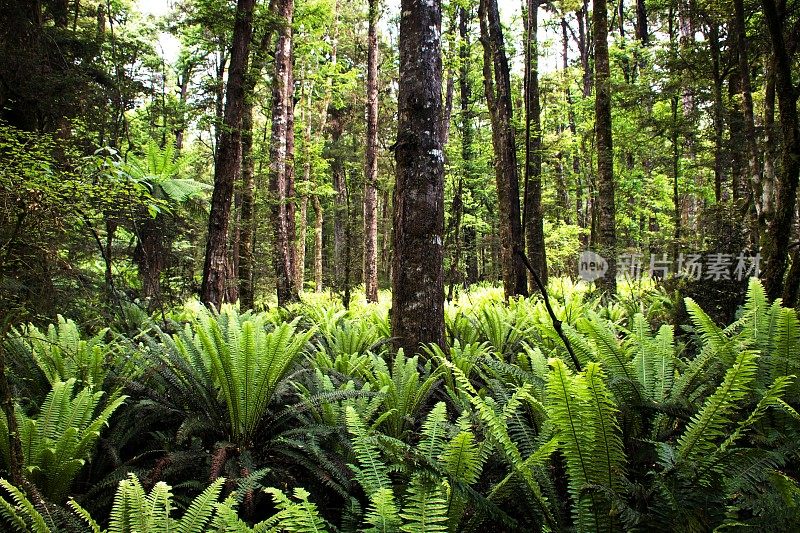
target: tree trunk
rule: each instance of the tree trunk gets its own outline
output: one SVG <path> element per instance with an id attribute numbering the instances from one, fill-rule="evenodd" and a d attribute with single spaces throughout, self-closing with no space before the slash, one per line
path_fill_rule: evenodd
<path id="1" fill-rule="evenodd" d="M 347 194 L 344 163 L 342 153 L 344 149 L 341 145 L 341 139 L 344 129 L 344 115 L 347 110 L 331 107 L 330 114 L 332 159 L 330 164 L 335 195 L 333 199 L 334 207 L 334 270 L 334 278 L 333 287 L 340 292 L 344 286 L 346 239 L 345 227 L 347 215 L 346 206 Z"/>
<path id="2" fill-rule="evenodd" d="M 364 278 L 366 298 L 367 302 L 378 302 L 377 249 L 377 240 L 378 220 L 377 216 L 378 140 L 378 45 L 377 33 L 379 20 L 379 0 L 369 0 L 368 60 L 367 73 L 367 131 L 365 185 L 363 205 L 364 231 Z"/>
<path id="3" fill-rule="evenodd" d="M 323 230 L 324 214 L 320 200 L 318 195 L 313 195 L 313 203 L 315 214 L 315 228 L 314 232 L 315 238 L 315 244 L 314 249 L 315 253 L 314 260 L 315 290 L 319 293 L 323 291 Z"/>
<path id="4" fill-rule="evenodd" d="M 776 199 L 774 215 L 767 225 L 767 233 L 763 242 L 762 250 L 765 260 L 763 275 L 764 285 L 769 298 L 774 299 L 781 295 L 791 232 L 795 209 L 798 179 L 800 172 L 800 133 L 798 129 L 797 101 L 798 93 L 792 82 L 792 62 L 786 47 L 783 34 L 783 22 L 780 17 L 774 0 L 762 0 L 765 19 L 770 35 L 774 57 L 776 77 L 776 90 L 780 115 L 780 122 L 783 138 L 781 159 L 782 163 L 776 186 Z"/>
<path id="5" fill-rule="evenodd" d="M 275 262 L 278 303 L 281 307 L 299 298 L 293 284 L 294 273 L 292 259 L 293 242 L 290 238 L 288 183 L 287 170 L 290 119 L 289 108 L 294 105 L 292 101 L 291 70 L 292 66 L 291 59 L 292 21 L 294 4 L 292 0 L 280 0 L 276 10 L 282 25 L 279 32 L 275 56 L 275 66 L 276 70 L 273 88 L 272 133 L 270 145 L 270 189 L 272 196 L 272 214 L 275 236 L 274 258 Z"/>
<path id="6" fill-rule="evenodd" d="M 296 245 L 297 240 L 296 215 L 297 208 L 296 199 L 295 168 L 295 116 L 294 83 L 292 50 L 290 45 L 288 68 L 287 116 L 286 135 L 287 139 L 286 146 L 286 215 L 289 261 L 289 281 L 291 285 L 290 292 L 293 299 L 298 299 L 302 286 L 298 285 L 296 273 L 298 268 L 302 269 L 302 264 L 298 267 Z"/>
<path id="7" fill-rule="evenodd" d="M 459 83 L 459 91 L 461 119 L 461 152 L 463 165 L 462 182 L 466 182 L 466 186 L 471 192 L 476 179 L 473 118 L 471 108 L 473 100 L 469 76 L 471 67 L 471 45 L 468 27 L 470 15 L 465 8 L 459 7 L 459 31 L 460 41 L 459 54 L 460 58 Z M 467 285 L 477 283 L 477 268 L 476 233 L 474 226 L 465 226 L 463 232 L 463 246 L 465 258 L 465 281 Z M 457 239 L 454 260 L 454 272 L 457 272 L 460 260 L 462 245 Z M 462 198 L 459 204 L 461 211 L 460 216 L 466 210 Z"/>
<path id="8" fill-rule="evenodd" d="M 732 197 L 735 204 L 740 204 L 746 196 L 746 176 L 742 148 L 746 143 L 744 136 L 744 117 L 740 106 L 736 105 L 735 98 L 740 92 L 741 76 L 731 75 L 728 80 L 728 115 L 729 137 L 728 149 L 731 180 Z"/>
<path id="9" fill-rule="evenodd" d="M 252 309 L 254 305 L 254 252 L 256 219 L 255 214 L 255 160 L 253 152 L 253 132 L 254 90 L 264 68 L 272 39 L 274 28 L 270 25 L 265 29 L 251 63 L 246 81 L 245 98 L 245 108 L 242 120 L 242 172 L 238 279 L 240 306 L 242 310 Z M 270 0 L 269 13 L 274 13 L 276 0 Z"/>
<path id="10" fill-rule="evenodd" d="M 254 304 L 253 275 L 253 230 L 255 195 L 255 161 L 253 155 L 253 100 L 248 96 L 242 121 L 242 180 L 239 246 L 239 263 L 238 273 L 240 306 L 242 310 L 252 309 Z"/>
<path id="11" fill-rule="evenodd" d="M 642 45 L 647 46 L 649 40 L 649 36 L 646 3 L 645 0 L 636 0 L 636 35 Z"/>
<path id="12" fill-rule="evenodd" d="M 495 159 L 495 173 L 499 207 L 500 234 L 502 273 L 505 295 L 507 299 L 518 295 L 527 296 L 527 277 L 525 268 L 515 255 L 515 250 L 524 250 L 524 245 L 519 198 L 519 180 L 512 114 L 511 87 L 508 62 L 506 56 L 498 8 L 496 0 L 481 0 L 479 11 L 481 31 L 481 39 L 484 51 L 484 85 L 488 106 L 491 112 L 492 126 L 492 135 Z"/>
<path id="13" fill-rule="evenodd" d="M 222 302 L 225 288 L 227 265 L 227 240 L 232 197 L 235 183 L 241 167 L 241 125 L 245 99 L 244 84 L 252 30 L 252 17 L 255 0 L 238 0 L 236 11 L 237 15 L 234 28 L 224 116 L 224 128 L 220 135 L 219 154 L 215 170 L 214 188 L 212 196 L 201 295 L 201 299 L 204 303 L 218 307 Z"/>
<path id="14" fill-rule="evenodd" d="M 409 354 L 417 352 L 422 343 L 435 343 L 445 349 L 444 321 L 443 241 L 444 225 L 444 163 L 439 123 L 442 119 L 441 83 L 442 79 L 441 44 L 441 1 L 425 2 L 401 0 L 399 52 L 398 134 L 395 147 L 396 179 L 394 210 L 392 293 L 391 323 L 395 346 Z"/>
<path id="15" fill-rule="evenodd" d="M 724 166 L 723 141 L 724 135 L 724 104 L 722 94 L 724 79 L 721 68 L 721 58 L 718 26 L 713 21 L 709 23 L 708 37 L 712 61 L 713 87 L 713 115 L 714 137 L 714 181 L 715 199 L 718 204 L 723 198 Z"/>
<path id="16" fill-rule="evenodd" d="M 766 74 L 764 106 L 764 128 L 765 132 L 764 163 L 762 181 L 762 197 L 761 201 L 762 207 L 759 223 L 762 236 L 766 231 L 767 221 L 771 219 L 774 215 L 776 171 L 775 163 L 778 158 L 778 129 L 775 123 L 776 86 L 776 77 L 774 62 L 770 59 Z"/>
<path id="17" fill-rule="evenodd" d="M 525 49 L 525 176 L 523 221 L 527 254 L 532 265 L 539 275 L 542 282 L 546 284 L 548 278 L 543 226 L 542 195 L 542 152 L 541 110 L 538 74 L 538 18 L 539 0 L 527 0 L 527 7 Z M 528 272 L 528 285 L 531 291 L 537 290 L 532 273 Z"/>
<path id="18" fill-rule="evenodd" d="M 295 284 L 299 291 L 303 291 L 305 276 L 305 265 L 307 246 L 307 224 L 309 196 L 308 191 L 311 184 L 311 152 L 310 147 L 312 140 L 311 111 L 311 94 L 313 90 L 313 84 L 306 103 L 301 109 L 301 120 L 303 124 L 303 176 L 301 184 L 302 191 L 300 199 L 300 206 L 299 227 L 297 235 L 295 262 Z"/>
<path id="19" fill-rule="evenodd" d="M 596 123 L 595 128 L 598 172 L 597 173 L 599 210 L 597 247 L 599 254 L 605 258 L 608 263 L 608 269 L 604 277 L 597 280 L 599 288 L 612 294 L 616 292 L 616 254 L 615 199 L 613 167 L 613 157 L 610 70 L 607 39 L 607 5 L 605 0 L 595 0 L 593 6 L 593 17 L 595 64 L 595 107 Z"/>
<path id="20" fill-rule="evenodd" d="M 742 112 L 744 119 L 744 131 L 748 157 L 750 198 L 753 210 L 753 226 L 751 231 L 755 232 L 754 241 L 758 243 L 758 222 L 762 209 L 761 201 L 762 193 L 762 184 L 760 158 L 758 151 L 751 83 L 743 0 L 734 0 L 734 31 L 736 35 L 736 42 L 739 72 L 741 79 Z"/>

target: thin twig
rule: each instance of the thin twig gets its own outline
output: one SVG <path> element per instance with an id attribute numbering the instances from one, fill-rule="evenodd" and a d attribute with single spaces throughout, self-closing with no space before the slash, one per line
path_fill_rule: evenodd
<path id="1" fill-rule="evenodd" d="M 568 352 L 577 371 L 581 372 L 581 365 L 571 345 L 562 328 L 562 321 L 558 319 L 550 303 L 549 297 L 546 288 L 542 282 L 540 276 L 532 266 L 524 252 L 515 247 L 514 252 L 521 260 L 532 276 L 543 297 L 544 303 L 552 322 L 554 328 L 564 344 Z"/>

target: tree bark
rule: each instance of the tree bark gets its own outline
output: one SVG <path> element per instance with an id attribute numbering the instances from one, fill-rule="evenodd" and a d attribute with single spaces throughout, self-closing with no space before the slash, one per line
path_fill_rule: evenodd
<path id="1" fill-rule="evenodd" d="M 616 257 L 615 196 L 614 183 L 611 102 L 610 71 L 607 37 L 607 5 L 605 0 L 595 0 L 593 6 L 593 20 L 595 63 L 595 109 L 596 121 L 595 128 L 598 172 L 597 173 L 599 212 L 599 223 L 597 244 L 598 252 L 608 261 L 608 269 L 604 277 L 598 279 L 598 287 L 612 294 L 616 292 Z"/>
<path id="2" fill-rule="evenodd" d="M 201 299 L 204 303 L 218 307 L 222 302 L 225 290 L 227 265 L 227 244 L 231 202 L 235 184 L 241 168 L 241 125 L 245 99 L 245 79 L 252 29 L 252 17 L 255 0 L 238 0 L 237 4 L 227 88 L 223 130 L 220 136 L 218 161 L 215 167 L 215 178 L 211 204 L 203 278 L 201 289 Z"/>
<path id="3" fill-rule="evenodd" d="M 344 116 L 347 111 L 333 106 L 330 111 L 331 143 L 332 160 L 330 164 L 335 195 L 333 199 L 334 207 L 334 236 L 334 266 L 333 270 L 334 278 L 333 286 L 338 291 L 342 291 L 344 287 L 345 267 L 347 203 L 347 188 L 344 164 L 342 153 L 344 149 L 341 145 L 341 140 L 344 130 Z"/>
<path id="4" fill-rule="evenodd" d="M 240 218 L 239 258 L 238 278 L 240 306 L 242 310 L 252 309 L 254 305 L 253 272 L 253 230 L 255 199 L 255 161 L 253 155 L 253 108 L 252 95 L 250 95 L 245 106 L 245 111 L 242 122 L 242 196 Z"/>
<path id="5" fill-rule="evenodd" d="M 538 71 L 538 11 L 541 0 L 527 0 L 526 34 L 525 42 L 525 176 L 523 222 L 529 260 L 545 285 L 547 281 L 547 266 L 543 226 L 542 195 L 542 152 L 541 110 Z M 528 286 L 530 291 L 536 291 L 537 287 L 532 274 L 528 271 Z"/>
<path id="6" fill-rule="evenodd" d="M 719 29 L 714 21 L 710 21 L 708 35 L 709 44 L 712 60 L 713 92 L 713 103 L 714 149 L 714 183 L 715 199 L 718 204 L 723 198 L 724 166 L 723 141 L 724 135 L 724 103 L 722 95 L 722 90 L 724 82 L 724 76 L 721 69 L 721 58 L 719 36 Z"/>
<path id="7" fill-rule="evenodd" d="M 645 0 L 636 0 L 636 35 L 642 45 L 647 46 L 649 41 L 648 18 Z"/>
<path id="8" fill-rule="evenodd" d="M 315 289 L 319 294 L 323 289 L 323 232 L 324 212 L 318 195 L 313 195 L 313 203 L 315 215 L 315 227 L 314 229 L 315 243 L 314 249 L 315 253 L 314 267 L 315 283 Z"/>
<path id="9" fill-rule="evenodd" d="M 758 150 L 754 116 L 754 111 L 750 75 L 749 54 L 745 23 L 743 0 L 734 0 L 734 26 L 738 56 L 739 73 L 741 78 L 740 85 L 742 100 L 742 112 L 744 119 L 744 131 L 748 157 L 749 177 L 749 194 L 754 212 L 753 227 L 755 242 L 758 242 L 758 234 L 759 230 L 758 223 L 762 210 L 761 200 L 763 187 L 759 152 Z"/>
<path id="10" fill-rule="evenodd" d="M 293 105 L 291 79 L 292 64 L 291 59 L 292 21 L 294 5 L 293 0 L 280 0 L 277 7 L 277 12 L 282 24 L 278 36 L 275 57 L 275 73 L 273 89 L 272 130 L 270 146 L 270 191 L 272 195 L 272 215 L 275 237 L 274 255 L 278 303 L 281 307 L 299 298 L 293 283 L 294 273 L 292 258 L 293 240 L 290 240 L 289 205 L 288 188 L 288 159 L 290 116 L 289 110 Z"/>
<path id="11" fill-rule="evenodd" d="M 364 256 L 363 261 L 365 290 L 367 302 L 378 302 L 377 245 L 378 219 L 377 214 L 378 144 L 378 44 L 377 34 L 380 14 L 379 0 L 369 0 L 368 60 L 367 71 L 367 134 L 364 197 L 363 203 L 364 243 Z"/>
<path id="12" fill-rule="evenodd" d="M 781 130 L 783 138 L 781 160 L 782 164 L 776 185 L 776 198 L 774 215 L 767 225 L 767 233 L 763 242 L 762 251 L 765 261 L 763 276 L 766 293 L 773 300 L 782 294 L 789 242 L 795 209 L 798 181 L 800 173 L 800 133 L 798 129 L 797 101 L 798 93 L 792 82 L 792 62 L 786 46 L 783 34 L 783 24 L 774 0 L 762 0 L 765 20 L 769 31 L 775 63 L 776 84 Z"/>
<path id="13" fill-rule="evenodd" d="M 510 75 L 496 0 L 481 0 L 479 11 L 481 30 L 481 39 L 484 51 L 484 86 L 492 123 L 492 135 L 495 159 L 495 172 L 499 209 L 501 257 L 503 285 L 506 298 L 527 294 L 527 274 L 524 266 L 515 255 L 515 249 L 524 250 L 524 245 L 519 198 L 519 184 L 517 158 L 513 125 Z"/>
<path id="14" fill-rule="evenodd" d="M 441 6 L 440 0 L 421 2 L 414 0 L 401 0 L 399 52 L 398 134 L 395 147 L 396 179 L 394 210 L 392 293 L 391 323 L 395 346 L 409 354 L 417 352 L 422 343 L 435 343 L 445 349 L 444 319 L 443 241 L 444 233 L 444 163 L 440 124 L 442 119 Z"/>
<path id="15" fill-rule="evenodd" d="M 474 140 L 473 113 L 471 107 L 473 103 L 472 91 L 469 77 L 471 64 L 471 43 L 468 29 L 470 14 L 465 8 L 459 7 L 459 31 L 460 41 L 459 54 L 460 58 L 459 83 L 459 91 L 461 119 L 461 152 L 463 165 L 462 182 L 466 182 L 466 187 L 471 191 L 476 179 Z M 463 246 L 465 258 L 465 281 L 467 285 L 477 283 L 477 265 L 476 232 L 474 226 L 466 226 L 463 230 Z M 454 260 L 454 268 L 458 269 L 462 247 L 457 238 Z M 466 210 L 462 198 L 459 203 L 462 213 Z"/>

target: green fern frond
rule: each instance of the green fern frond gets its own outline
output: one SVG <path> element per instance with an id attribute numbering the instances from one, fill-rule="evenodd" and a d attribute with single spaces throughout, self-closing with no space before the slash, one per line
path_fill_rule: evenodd
<path id="1" fill-rule="evenodd" d="M 450 489 L 448 483 L 436 484 L 431 482 L 418 475 L 413 478 L 408 488 L 403 508 L 400 515 L 404 522 L 400 530 L 407 533 L 429 532 L 434 533 L 444 533 L 448 531 L 447 524 L 448 520 L 447 505 Z"/>
<path id="2" fill-rule="evenodd" d="M 475 441 L 475 437 L 473 433 L 469 431 L 463 431 L 459 433 L 448 442 L 441 456 L 441 461 L 444 471 L 456 482 L 471 485 L 475 483 L 480 475 L 483 465 L 483 457 L 479 446 Z"/>
<path id="3" fill-rule="evenodd" d="M 379 451 L 370 439 L 365 426 L 359 415 L 351 405 L 346 407 L 346 417 L 348 429 L 353 439 L 353 449 L 359 464 L 354 468 L 356 477 L 359 483 L 364 489 L 365 493 L 370 496 L 379 490 L 391 488 L 388 469 L 381 459 Z"/>
<path id="4" fill-rule="evenodd" d="M 751 390 L 751 385 L 755 377 L 756 369 L 756 355 L 745 351 L 738 356 L 734 365 L 728 370 L 722 383 L 712 395 L 708 397 L 700 411 L 692 418 L 685 431 L 678 440 L 677 451 L 677 460 L 690 463 L 694 461 L 701 462 L 704 457 L 708 457 L 717 447 L 717 441 L 725 434 L 725 430 L 731 423 L 729 418 L 739 404 Z"/>
<path id="5" fill-rule="evenodd" d="M 0 478 L 0 484 L 9 494 L 14 504 L 13 506 L 6 500 L 0 496 L 0 512 L 8 519 L 14 527 L 19 527 L 20 523 L 25 525 L 19 531 L 30 531 L 33 533 L 51 533 L 51 527 L 47 523 L 42 515 L 29 500 L 23 492 L 5 479 Z"/>
<path id="6" fill-rule="evenodd" d="M 365 518 L 365 523 L 371 527 L 364 530 L 371 533 L 396 533 L 399 529 L 402 522 L 396 505 L 393 490 L 386 488 L 382 488 L 372 494 Z"/>
<path id="7" fill-rule="evenodd" d="M 440 455 L 446 435 L 447 427 L 447 412 L 445 402 L 438 402 L 431 411 L 423 424 L 421 438 L 418 447 L 423 456 L 427 459 L 429 463 L 433 464 L 436 458 Z"/>

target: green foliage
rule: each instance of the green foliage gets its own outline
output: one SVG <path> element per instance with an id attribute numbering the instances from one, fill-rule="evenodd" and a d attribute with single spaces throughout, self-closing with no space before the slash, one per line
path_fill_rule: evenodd
<path id="1" fill-rule="evenodd" d="M 127 397 L 117 397 L 99 410 L 104 391 L 95 392 L 90 385 L 75 392 L 76 382 L 74 378 L 64 382 L 56 381 L 45 399 L 37 416 L 30 417 L 17 408 L 17 419 L 26 475 L 48 500 L 60 503 L 64 501 L 77 474 L 91 457 L 95 444 L 111 416 Z M 2 446 L 4 464 L 9 465 L 9 449 L 7 420 L 3 417 L 0 421 L 4 434 Z"/>
<path id="2" fill-rule="evenodd" d="M 297 321 L 282 324 L 267 332 L 267 315 L 245 313 L 241 314 L 230 306 L 224 306 L 219 313 L 199 309 L 195 319 L 171 339 L 164 337 L 168 350 L 157 355 L 162 364 L 160 369 L 169 388 L 189 402 L 193 395 L 192 387 L 199 385 L 205 392 L 206 410 L 224 419 L 225 431 L 228 440 L 244 445 L 251 445 L 254 437 L 263 423 L 276 390 L 306 348 L 314 330 L 303 332 L 297 331 Z M 223 406 L 215 405 L 218 397 Z"/>
<path id="3" fill-rule="evenodd" d="M 413 357 L 388 350 L 385 308 L 357 302 L 347 312 L 322 295 L 286 310 L 242 314 L 230 305 L 215 313 L 195 305 L 170 313 L 172 333 L 139 336 L 146 365 L 127 385 L 136 401 L 107 437 L 106 448 L 124 450 L 129 438 L 142 438 L 148 448 L 129 463 L 122 462 L 84 498 L 68 509 L 28 507 L 24 495 L 7 487 L 0 514 L 8 527 L 32 529 L 40 519 L 49 530 L 80 518 L 93 531 L 139 530 L 272 531 L 473 531 L 487 528 L 532 531 L 704 530 L 770 525 L 769 530 L 796 530 L 800 491 L 793 465 L 800 454 L 800 415 L 797 411 L 798 321 L 795 311 L 768 303 L 759 284 L 754 282 L 736 322 L 720 328 L 700 307 L 688 300 L 691 327 L 652 323 L 645 307 L 585 298 L 584 287 L 556 283 L 552 302 L 582 366 L 576 372 L 537 297 L 502 304 L 500 291 L 481 287 L 465 297 L 472 307 L 451 303 L 449 351 L 433 345 Z M 92 454 L 101 414 L 101 395 L 73 380 L 57 383 L 35 418 L 18 411 L 28 476 L 50 501 L 52 492 L 38 476 L 39 463 L 54 464 L 68 481 Z M 65 321 L 51 329 L 52 346 L 83 346 L 74 325 Z M 60 450 L 80 447 L 57 440 L 78 435 L 69 423 L 88 432 L 86 447 L 72 463 Z M 122 479 L 108 517 L 93 498 Z M 42 427 L 63 427 L 43 445 L 36 442 Z M 31 379 L 25 367 L 45 375 L 34 363 L 13 366 L 20 379 Z M 32 468 L 30 449 L 49 448 Z M 72 482 L 64 481 L 56 502 L 63 502 Z M 240 479 L 235 494 L 222 495 L 233 479 Z M 207 488 L 208 468 L 216 481 Z M 105 404 L 113 410 L 123 399 Z"/>
<path id="4" fill-rule="evenodd" d="M 7 337 L 5 345 L 7 363 L 14 368 L 15 375 L 26 380 L 19 385 L 31 395 L 32 400 L 41 401 L 55 382 L 75 379 L 78 386 L 92 386 L 112 391 L 111 396 L 116 396 L 121 389 L 120 385 L 109 383 L 109 377 L 129 377 L 133 372 L 133 359 L 116 343 L 106 341 L 110 334 L 108 329 L 104 329 L 88 339 L 84 338 L 75 322 L 59 315 L 57 323 L 49 325 L 45 332 L 30 323 Z"/>
<path id="5" fill-rule="evenodd" d="M 570 494 L 574 503 L 573 513 L 578 531 L 609 528 L 609 504 L 606 494 L 619 490 L 623 482 L 625 458 L 619 425 L 616 418 L 616 407 L 612 396 L 604 383 L 605 376 L 599 364 L 590 362 L 584 372 L 573 376 L 562 360 L 554 359 L 551 362 L 552 370 L 548 383 L 548 411 L 550 419 L 557 429 L 559 445 L 566 460 Z M 604 488 L 606 492 L 596 491 L 598 486 Z"/>

